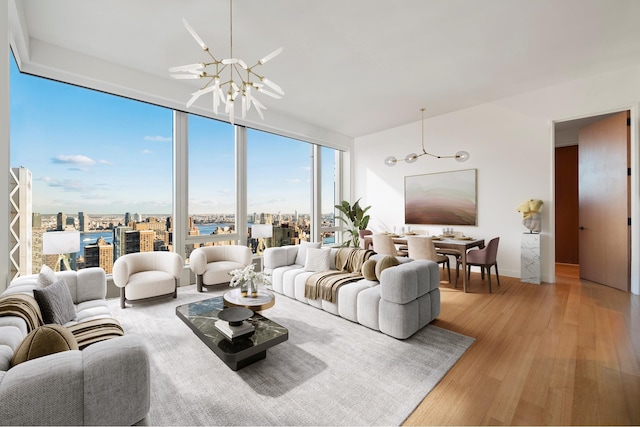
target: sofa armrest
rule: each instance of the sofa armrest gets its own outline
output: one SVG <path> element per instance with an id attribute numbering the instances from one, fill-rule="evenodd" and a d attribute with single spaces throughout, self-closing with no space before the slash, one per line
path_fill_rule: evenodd
<path id="1" fill-rule="evenodd" d="M 147 415 L 150 405 L 150 385 L 149 362 L 146 346 L 138 335 L 127 335 L 92 344 L 83 351 L 75 350 L 61 352 L 24 362 L 5 372 L 0 372 L 0 424 L 7 425 L 131 425 L 141 420 Z"/>
<path id="2" fill-rule="evenodd" d="M 50 355 L 24 362 L 0 374 L 4 374 L 0 379 L 0 424 L 7 425 L 82 425 L 84 421 L 84 401 L 83 356 L 80 350 L 71 350 Z"/>
<path id="3" fill-rule="evenodd" d="M 380 279 L 380 291 L 381 299 L 398 304 L 406 304 L 437 288 L 439 284 L 439 271 L 437 263 L 432 261 L 420 260 L 410 261 L 394 267 L 388 268 L 382 271 Z"/>
<path id="4" fill-rule="evenodd" d="M 113 265 L 112 273 L 112 277 L 113 281 L 116 286 L 121 288 L 125 287 L 128 282 L 131 271 L 131 267 L 127 258 L 123 256 L 116 259 Z"/>
<path id="5" fill-rule="evenodd" d="M 266 269 L 274 269 L 280 267 L 291 265 L 295 262 L 295 255 L 292 262 L 289 252 L 290 253 L 292 247 L 297 248 L 297 246 L 284 246 L 282 247 L 276 247 L 266 248 L 263 254 L 263 267 Z"/>
<path id="6" fill-rule="evenodd" d="M 146 346 L 142 338 L 137 335 L 127 335 L 111 339 L 93 344 L 82 351 L 84 368 L 84 425 L 131 425 L 145 418 L 149 411 L 150 405 L 150 363 Z"/>
<path id="7" fill-rule="evenodd" d="M 189 258 L 189 266 L 195 275 L 200 275 L 204 274 L 207 263 L 207 258 L 205 252 L 202 250 L 195 249 L 190 255 Z"/>

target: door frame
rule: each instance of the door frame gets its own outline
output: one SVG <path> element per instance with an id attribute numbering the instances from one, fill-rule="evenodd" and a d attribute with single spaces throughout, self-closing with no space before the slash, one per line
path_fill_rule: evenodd
<path id="1" fill-rule="evenodd" d="M 555 135 L 557 123 L 624 111 L 630 111 L 631 124 L 630 129 L 630 165 L 631 169 L 630 186 L 631 224 L 630 234 L 631 238 L 630 257 L 631 270 L 630 285 L 630 292 L 640 296 L 640 263 L 634 263 L 633 259 L 640 259 L 640 136 L 639 132 L 640 118 L 640 102 L 606 110 L 595 111 L 575 116 L 558 118 L 550 120 L 550 146 L 551 172 L 550 187 L 552 211 L 549 215 L 550 231 L 553 241 L 550 246 L 552 263 L 555 263 L 555 241 L 556 235 L 555 230 L 555 171 L 553 165 L 555 165 Z M 555 283 L 555 268 L 553 272 L 552 282 Z"/>

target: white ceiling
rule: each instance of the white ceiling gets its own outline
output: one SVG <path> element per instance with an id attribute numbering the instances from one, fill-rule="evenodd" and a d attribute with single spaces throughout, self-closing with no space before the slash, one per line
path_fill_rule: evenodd
<path id="1" fill-rule="evenodd" d="M 640 0 L 277 0 L 233 0 L 233 26 L 234 56 L 252 63 L 282 45 L 284 53 L 261 68 L 264 74 L 284 88 L 284 99 L 260 98 L 268 109 L 264 115 L 277 114 L 353 138 L 419 120 L 421 106 L 428 117 L 579 78 L 640 63 Z M 10 23 L 14 49 L 24 69 L 54 69 L 62 51 L 75 57 L 80 53 L 88 64 L 97 59 L 143 73 L 154 86 L 152 90 L 173 101 L 185 102 L 199 85 L 194 81 L 176 81 L 168 76 L 168 67 L 202 61 L 206 56 L 181 24 L 184 16 L 218 57 L 229 57 L 229 2 L 225 0 L 125 0 L 94 1 L 78 0 L 10 0 Z M 211 101 L 203 97 L 196 105 L 203 107 Z"/>

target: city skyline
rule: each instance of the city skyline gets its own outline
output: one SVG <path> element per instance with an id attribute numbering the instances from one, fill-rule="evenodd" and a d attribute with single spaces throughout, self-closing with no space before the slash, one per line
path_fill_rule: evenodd
<path id="1" fill-rule="evenodd" d="M 91 215 L 156 212 L 172 212 L 173 170 L 173 110 L 20 73 L 12 58 L 10 71 L 11 167 L 25 167 L 33 173 L 33 211 L 45 214 L 84 212 Z M 310 144 L 248 129 L 248 212 L 310 212 Z M 226 123 L 190 115 L 189 215 L 235 213 L 235 164 L 234 157 L 233 128 Z M 334 201 L 323 193 L 323 212 L 333 208 Z M 323 182 L 328 173 L 323 172 Z"/>

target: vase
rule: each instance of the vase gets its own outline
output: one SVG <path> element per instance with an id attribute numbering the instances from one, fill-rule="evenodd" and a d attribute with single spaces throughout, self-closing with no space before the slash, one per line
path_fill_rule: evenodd
<path id="1" fill-rule="evenodd" d="M 248 293 L 250 297 L 256 298 L 258 295 L 258 287 L 257 283 L 252 280 L 250 281 L 249 282 L 249 286 Z"/>
<path id="2" fill-rule="evenodd" d="M 240 288 L 241 296 L 244 297 L 251 297 L 256 298 L 258 295 L 258 285 L 252 280 L 248 280 L 250 281 L 245 281 L 241 283 Z"/>
<path id="3" fill-rule="evenodd" d="M 249 282 L 247 281 L 242 281 L 240 285 L 240 292 L 242 297 L 247 297 L 249 292 Z"/>

